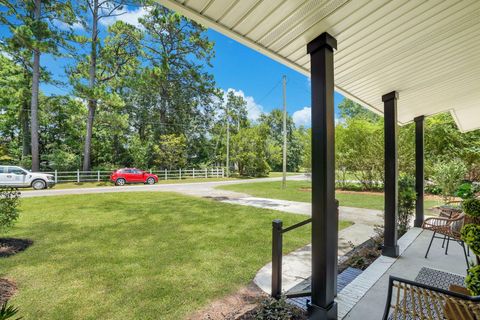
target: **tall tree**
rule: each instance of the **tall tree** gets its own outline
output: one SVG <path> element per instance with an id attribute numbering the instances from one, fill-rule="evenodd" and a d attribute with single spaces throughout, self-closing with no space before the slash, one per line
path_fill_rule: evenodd
<path id="1" fill-rule="evenodd" d="M 38 121 L 39 87 L 42 76 L 40 61 L 42 53 L 57 55 L 61 54 L 61 49 L 66 47 L 66 31 L 61 27 L 73 23 L 74 17 L 70 1 L 66 0 L 61 1 L 53 0 L 20 0 L 16 1 L 0 0 L 0 4 L 7 9 L 0 11 L 0 23 L 7 25 L 11 36 L 4 40 L 4 48 L 15 60 L 23 65 L 27 73 L 31 74 L 30 122 L 32 166 L 32 170 L 37 172 L 40 168 Z M 25 114 L 21 120 L 25 122 Z M 48 76 L 43 73 L 44 78 Z"/>
<path id="2" fill-rule="evenodd" d="M 78 95 L 86 99 L 88 111 L 86 122 L 86 132 L 84 141 L 83 170 L 88 171 L 91 167 L 91 156 L 93 129 L 95 117 L 99 101 L 109 90 L 109 85 L 120 77 L 130 62 L 136 59 L 138 41 L 141 33 L 133 26 L 118 21 L 108 29 L 108 33 L 113 33 L 112 38 L 115 38 L 109 46 L 103 44 L 100 35 L 102 21 L 126 14 L 125 6 L 130 3 L 142 3 L 142 1 L 133 1 L 121 0 L 117 1 L 103 0 L 82 0 L 77 3 L 76 11 L 81 18 L 80 22 L 89 36 L 85 37 L 81 35 L 75 38 L 83 45 L 89 45 L 88 54 L 80 56 L 77 66 L 71 70 L 70 75 Z M 105 59 L 110 61 L 102 61 L 98 59 Z"/>
<path id="3" fill-rule="evenodd" d="M 290 115 L 287 115 L 287 142 L 288 146 L 287 151 L 287 171 L 298 171 L 299 168 L 302 161 L 303 151 L 302 143 L 292 118 Z M 265 124 L 270 130 L 270 136 L 276 146 L 281 150 L 283 145 L 283 111 L 279 109 L 274 109 L 269 113 L 261 114 L 260 122 Z M 281 157 L 279 162 L 268 162 L 274 171 L 282 171 Z"/>
<path id="4" fill-rule="evenodd" d="M 138 49 L 138 43 L 141 37 L 140 31 L 131 25 L 118 21 L 107 29 L 109 35 L 103 44 L 100 35 L 101 20 L 110 19 L 125 14 L 124 6 L 132 1 L 122 0 L 118 1 L 102 0 L 84 0 L 79 2 L 77 9 L 82 17 L 81 23 L 89 34 L 88 37 L 77 37 L 81 44 L 89 45 L 88 54 L 81 56 L 77 65 L 70 73 L 77 95 L 86 99 L 88 111 L 86 122 L 86 132 L 84 142 L 83 163 L 82 167 L 85 172 L 91 169 L 91 155 L 93 130 L 96 113 L 100 99 L 112 91 L 110 86 L 129 70 L 129 65 L 136 60 Z M 110 44 L 105 42 L 110 38 Z"/>

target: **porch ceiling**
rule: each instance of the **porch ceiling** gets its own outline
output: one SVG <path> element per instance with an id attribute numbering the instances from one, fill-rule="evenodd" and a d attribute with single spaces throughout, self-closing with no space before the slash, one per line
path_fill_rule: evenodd
<path id="1" fill-rule="evenodd" d="M 310 67 L 309 57 L 306 52 L 306 44 L 323 32 L 328 32 L 338 40 L 338 49 L 335 55 L 335 82 L 337 91 L 378 113 L 383 113 L 382 95 L 395 90 L 399 92 L 398 118 L 401 125 L 410 122 L 417 116 L 451 111 L 461 131 L 480 129 L 480 1 L 474 0 L 417 1 L 401 0 L 257 0 L 157 0 L 161 4 L 197 21 L 308 76 Z"/>

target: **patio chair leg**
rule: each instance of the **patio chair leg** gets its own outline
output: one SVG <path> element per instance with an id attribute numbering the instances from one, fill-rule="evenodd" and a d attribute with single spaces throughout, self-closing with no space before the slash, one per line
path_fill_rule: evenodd
<path id="1" fill-rule="evenodd" d="M 442 244 L 442 248 L 446 247 L 445 246 L 445 242 L 447 237 L 445 234 L 443 240 Z"/>
<path id="2" fill-rule="evenodd" d="M 462 241 L 461 240 L 461 245 L 463 249 L 465 258 L 467 265 L 467 270 L 469 269 L 470 265 L 469 266 L 469 261 L 467 255 L 467 253 L 464 242 Z"/>
<path id="3" fill-rule="evenodd" d="M 436 231 L 434 231 L 430 242 L 426 253 L 425 256 L 425 258 L 427 258 L 429 251 L 431 247 L 433 241 L 436 234 Z"/>
<path id="4" fill-rule="evenodd" d="M 448 251 L 449 245 L 450 237 L 447 238 L 447 243 L 445 253 L 445 255 L 448 255 Z"/>

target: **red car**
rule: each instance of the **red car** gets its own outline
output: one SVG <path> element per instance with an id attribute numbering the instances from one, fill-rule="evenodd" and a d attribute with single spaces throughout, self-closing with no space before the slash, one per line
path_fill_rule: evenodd
<path id="1" fill-rule="evenodd" d="M 154 174 L 151 174 L 135 168 L 125 168 L 114 171 L 110 176 L 110 181 L 114 182 L 118 186 L 122 186 L 128 183 L 142 183 L 152 185 L 158 182 L 158 176 Z"/>

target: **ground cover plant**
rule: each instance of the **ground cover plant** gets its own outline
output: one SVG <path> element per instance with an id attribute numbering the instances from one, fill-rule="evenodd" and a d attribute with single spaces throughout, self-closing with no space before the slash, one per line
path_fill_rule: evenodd
<path id="1" fill-rule="evenodd" d="M 30 237 L 35 243 L 25 251 L 0 261 L 0 276 L 15 279 L 19 290 L 11 301 L 27 319 L 180 319 L 214 300 L 231 293 L 250 282 L 258 270 L 271 259 L 271 220 L 281 218 L 287 226 L 303 220 L 304 216 L 228 204 L 174 194 L 173 193 L 137 193 L 61 196 L 23 199 L 21 207 L 22 215 L 16 225 L 7 235 L 16 238 Z M 289 236 L 285 244 L 285 252 L 301 247 L 310 241 L 310 229 L 308 226 Z"/>

